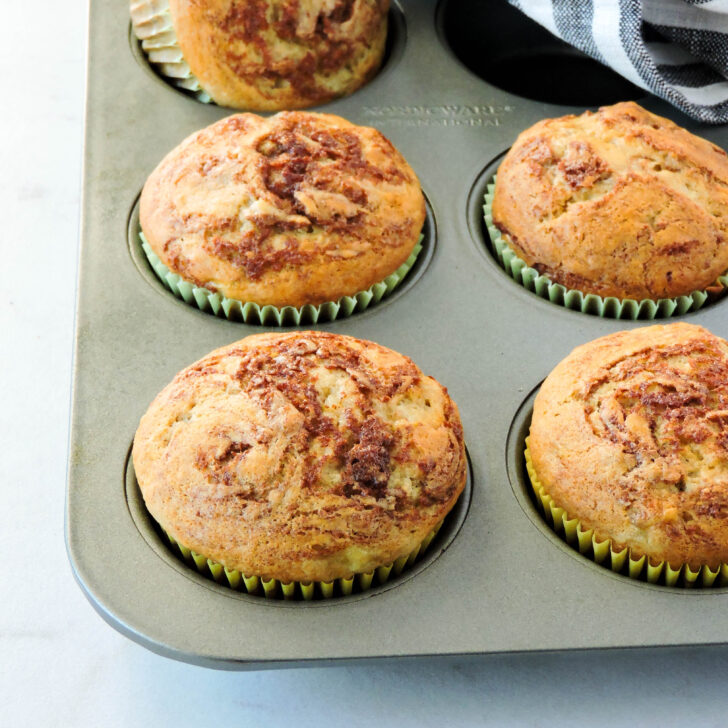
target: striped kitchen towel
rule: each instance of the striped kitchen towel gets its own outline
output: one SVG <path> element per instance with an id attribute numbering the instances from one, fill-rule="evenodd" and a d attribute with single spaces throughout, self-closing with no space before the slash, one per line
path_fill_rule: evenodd
<path id="1" fill-rule="evenodd" d="M 715 124 L 728 122 L 728 0 L 507 0 L 557 36 L 608 66 L 635 84 L 663 98 L 697 120 Z"/>

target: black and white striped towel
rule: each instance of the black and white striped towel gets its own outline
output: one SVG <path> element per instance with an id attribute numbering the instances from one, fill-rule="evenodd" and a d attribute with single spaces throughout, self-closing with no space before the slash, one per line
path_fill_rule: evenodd
<path id="1" fill-rule="evenodd" d="M 557 36 L 608 66 L 635 84 L 665 99 L 695 119 L 709 123 L 728 123 L 728 0 L 507 0 Z"/>

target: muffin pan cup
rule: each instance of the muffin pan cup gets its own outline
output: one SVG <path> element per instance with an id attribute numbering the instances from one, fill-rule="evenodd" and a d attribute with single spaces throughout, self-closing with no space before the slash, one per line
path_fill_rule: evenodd
<path id="1" fill-rule="evenodd" d="M 134 36 L 138 39 L 140 48 L 156 71 L 171 84 L 191 93 L 200 103 L 211 103 L 211 98 L 202 88 L 184 58 L 176 37 L 168 0 L 132 0 L 130 7 Z"/>
<path id="2" fill-rule="evenodd" d="M 409 256 L 397 269 L 365 290 L 317 305 L 308 304 L 301 307 L 264 305 L 232 299 L 190 283 L 171 271 L 160 259 L 152 249 L 142 232 L 139 232 L 140 243 L 148 262 L 161 282 L 178 298 L 189 304 L 213 315 L 222 316 L 232 321 L 269 326 L 299 326 L 327 322 L 346 317 L 375 305 L 388 296 L 400 285 L 415 264 L 422 249 L 422 235 Z"/>
<path id="3" fill-rule="evenodd" d="M 568 288 L 539 273 L 518 256 L 493 222 L 492 209 L 495 187 L 495 178 L 489 183 L 484 198 L 483 213 L 489 239 L 489 247 L 503 269 L 518 283 L 535 294 L 558 305 L 587 314 L 624 320 L 654 320 L 681 315 L 698 310 L 707 303 L 724 295 L 728 286 L 728 273 L 719 276 L 712 291 L 700 290 L 672 298 L 634 300 L 602 296 Z"/>
<path id="4" fill-rule="evenodd" d="M 274 578 L 268 579 L 253 575 L 247 575 L 238 570 L 229 570 L 221 564 L 184 546 L 166 531 L 163 531 L 174 552 L 179 554 L 191 567 L 220 584 L 224 584 L 233 589 L 255 595 L 260 595 L 266 598 L 290 600 L 299 599 L 310 601 L 318 598 L 329 599 L 339 596 L 348 596 L 354 593 L 367 591 L 373 586 L 386 584 L 390 579 L 399 576 L 425 554 L 442 525 L 442 521 L 435 526 L 415 549 L 389 563 L 383 564 L 368 572 L 360 572 L 330 581 L 286 582 Z"/>
<path id="5" fill-rule="evenodd" d="M 141 414 L 177 371 L 217 347 L 267 329 L 212 316 L 174 298 L 126 242 L 137 191 L 163 155 L 191 133 L 231 113 L 178 92 L 141 67 L 138 50 L 131 48 L 127 0 L 91 0 L 84 176 L 66 520 L 67 547 L 75 577 L 98 613 L 118 630 L 158 653 L 197 664 L 229 669 L 335 664 L 363 659 L 728 643 L 728 593 L 725 588 L 677 588 L 640 582 L 599 566 L 564 542 L 544 520 L 530 494 L 523 454 L 533 392 L 556 364 L 577 345 L 612 332 L 645 324 L 587 315 L 544 301 L 512 280 L 489 251 L 482 211 L 483 175 L 525 128 L 545 117 L 582 112 L 585 107 L 530 100 L 489 84 L 461 64 L 454 49 L 467 39 L 454 30 L 480 21 L 476 12 L 467 24 L 451 22 L 456 15 L 471 12 L 476 3 L 402 0 L 396 9 L 400 22 L 388 64 L 376 78 L 353 95 L 318 108 L 382 130 L 416 170 L 429 201 L 436 243 L 425 267 L 418 262 L 399 288 L 374 307 L 314 328 L 370 339 L 410 356 L 422 370 L 442 382 L 460 408 L 471 465 L 469 489 L 421 561 L 381 588 L 328 600 L 289 602 L 241 594 L 200 575 L 174 555 L 145 517 L 133 476 L 127 469 L 129 448 Z M 728 149 L 727 127 L 701 127 L 654 96 L 641 96 L 635 101 Z M 705 326 L 719 336 L 728 337 L 728 302 L 722 300 L 677 318 Z M 499 24 L 501 0 L 487 3 L 489 24 Z"/>
<path id="6" fill-rule="evenodd" d="M 617 549 L 610 538 L 599 539 L 594 529 L 584 528 L 580 519 L 570 516 L 564 507 L 559 506 L 543 485 L 534 468 L 529 448 L 529 441 L 527 437 L 524 455 L 529 480 L 536 503 L 544 515 L 545 519 L 563 539 L 582 554 L 586 555 L 596 563 L 601 564 L 617 573 L 624 573 L 635 579 L 643 578 L 652 585 L 660 583 L 670 586 L 692 587 L 698 585 L 706 587 L 718 586 L 725 587 L 728 583 L 728 564 L 723 563 L 713 570 L 705 564 L 694 570 L 686 563 L 674 564 L 664 560 L 660 561 L 635 553 L 629 548 Z"/>

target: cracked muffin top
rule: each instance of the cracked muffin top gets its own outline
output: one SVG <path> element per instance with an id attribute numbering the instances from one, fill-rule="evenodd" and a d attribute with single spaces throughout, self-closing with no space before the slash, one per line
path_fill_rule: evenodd
<path id="1" fill-rule="evenodd" d="M 240 109 L 270 111 L 300 108 L 321 104 L 354 91 L 372 78 L 380 66 L 385 49 L 389 0 L 169 0 L 169 9 L 176 39 L 184 59 L 204 90 L 220 105 Z"/>
<path id="2" fill-rule="evenodd" d="M 492 219 L 516 253 L 536 270 L 567 287 L 587 293 L 640 300 L 673 297 L 711 288 L 728 268 L 728 158 L 724 150 L 629 101 L 579 115 L 544 120 L 521 133 L 497 172 Z"/>
<path id="3" fill-rule="evenodd" d="M 189 137 L 164 158 L 145 183 L 140 202 L 140 225 L 151 247 L 168 268 L 189 282 L 234 299 L 281 307 L 319 304 L 357 293 L 384 279 L 408 259 L 418 241 L 425 218 L 425 201 L 416 175 L 395 147 L 376 129 L 355 125 L 337 116 L 304 112 L 283 112 L 268 118 L 245 113 L 228 117 Z"/>
<path id="4" fill-rule="evenodd" d="M 594 528 L 598 539 L 612 538 L 617 549 L 630 546 L 635 554 L 668 561 L 674 566 L 687 562 L 693 569 L 705 564 L 713 568 L 728 561 L 728 343 L 700 326 L 678 323 L 614 333 L 576 348 L 546 378 L 535 400 L 529 445 L 534 468 L 547 493 L 572 517 L 580 518 L 584 528 Z"/>
<path id="5" fill-rule="evenodd" d="M 216 350 L 180 372 L 156 398 L 142 418 L 134 440 L 133 465 L 147 508 L 160 525 L 182 544 L 234 570 L 287 582 L 327 581 L 373 570 L 411 552 L 448 513 L 463 489 L 466 477 L 466 460 L 459 413 L 444 387 L 422 373 L 409 358 L 374 343 L 322 331 L 258 334 Z"/>

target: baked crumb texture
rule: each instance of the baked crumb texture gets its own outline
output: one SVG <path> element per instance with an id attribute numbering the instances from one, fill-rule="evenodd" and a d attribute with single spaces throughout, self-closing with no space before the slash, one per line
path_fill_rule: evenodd
<path id="1" fill-rule="evenodd" d="M 533 471 L 555 506 L 567 512 L 563 520 L 578 519 L 582 531 L 593 530 L 595 542 L 611 540 L 614 552 L 630 549 L 633 560 L 644 556 L 652 566 L 664 561 L 675 570 L 686 564 L 693 572 L 705 567 L 715 572 L 728 562 L 728 343 L 699 326 L 677 323 L 616 333 L 578 347 L 555 368 L 542 385 L 535 402 L 529 442 Z"/>
<path id="2" fill-rule="evenodd" d="M 416 174 L 390 142 L 374 128 L 357 126 L 337 116 L 304 112 L 283 112 L 267 118 L 245 113 L 228 117 L 189 137 L 165 157 L 146 182 L 140 199 L 140 223 L 147 241 L 162 263 L 185 281 L 236 300 L 278 307 L 316 305 L 366 290 L 398 269 L 410 256 L 418 242 L 426 215 L 424 198 Z"/>
<path id="3" fill-rule="evenodd" d="M 718 277 L 728 270 L 728 161 L 725 151 L 663 118 L 650 113 L 631 101 L 589 112 L 541 121 L 520 135 L 498 169 L 493 204 L 493 221 L 519 257 L 538 272 L 571 289 L 603 296 L 640 300 L 670 298 L 713 287 Z"/>
<path id="4" fill-rule="evenodd" d="M 270 111 L 301 108 L 321 104 L 354 91 L 372 78 L 381 64 L 385 49 L 389 0 L 169 0 L 173 28 L 184 59 L 204 90 L 220 105 L 240 109 Z"/>
<path id="5" fill-rule="evenodd" d="M 320 331 L 255 335 L 215 351 L 179 373 L 155 399 L 141 421 L 134 440 L 133 464 L 148 511 L 174 540 L 230 570 L 284 582 L 325 582 L 367 573 L 412 553 L 443 520 L 464 488 L 467 465 L 458 410 L 441 385 L 425 375 L 408 358 L 373 343 Z"/>

